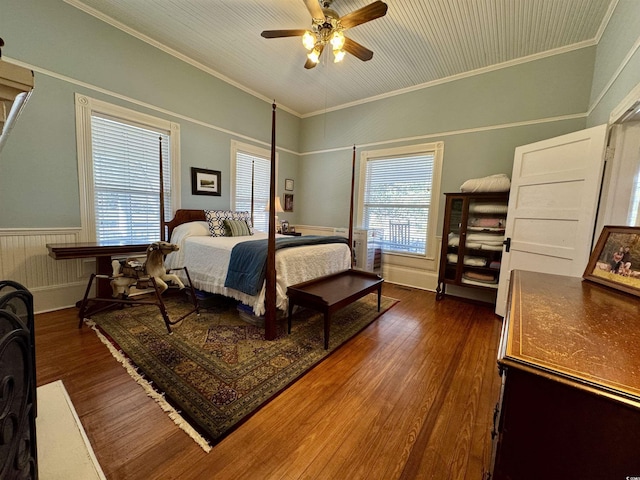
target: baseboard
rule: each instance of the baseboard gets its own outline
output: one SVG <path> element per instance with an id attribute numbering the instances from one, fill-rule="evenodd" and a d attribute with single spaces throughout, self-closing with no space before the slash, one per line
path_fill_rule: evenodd
<path id="1" fill-rule="evenodd" d="M 28 290 L 32 293 L 34 300 L 34 309 L 35 313 L 41 313 L 58 310 L 71 307 L 75 307 L 76 303 L 82 299 L 86 290 L 87 281 L 62 285 L 58 285 L 47 287 L 38 287 Z"/>
<path id="2" fill-rule="evenodd" d="M 437 272 L 428 271 L 395 265 L 387 265 L 383 263 L 383 278 L 388 282 L 404 286 L 416 288 L 431 291 L 436 291 L 438 277 Z"/>

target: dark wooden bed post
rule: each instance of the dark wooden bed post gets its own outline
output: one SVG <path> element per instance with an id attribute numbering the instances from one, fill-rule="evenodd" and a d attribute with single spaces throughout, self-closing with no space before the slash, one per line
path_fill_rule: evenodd
<path id="1" fill-rule="evenodd" d="M 160 241 L 164 240 L 169 241 L 169 238 L 165 238 L 166 233 L 165 232 L 164 202 L 164 191 L 163 168 L 162 141 L 162 137 L 159 137 L 159 178 L 160 182 L 159 189 L 160 200 L 159 198 L 160 212 Z"/>
<path id="2" fill-rule="evenodd" d="M 265 304 L 265 339 L 270 340 L 275 339 L 277 334 L 276 309 L 276 280 L 275 257 L 275 234 L 276 230 L 275 219 L 275 199 L 276 181 L 275 177 L 276 173 L 276 105 L 274 101 L 272 105 L 272 123 L 271 156 L 270 191 L 269 200 L 269 218 L 268 247 L 266 269 Z"/>
<path id="3" fill-rule="evenodd" d="M 350 204 L 349 221 L 348 240 L 351 251 L 351 268 L 355 267 L 354 266 L 353 243 L 353 226 L 354 204 L 354 195 L 355 175 L 356 153 L 356 145 L 353 146 L 352 165 L 351 192 Z"/>
<path id="4" fill-rule="evenodd" d="M 254 220 L 254 199 L 255 177 L 255 162 L 256 161 L 252 160 L 251 173 L 251 209 L 250 213 L 251 219 L 251 226 L 255 225 Z"/>

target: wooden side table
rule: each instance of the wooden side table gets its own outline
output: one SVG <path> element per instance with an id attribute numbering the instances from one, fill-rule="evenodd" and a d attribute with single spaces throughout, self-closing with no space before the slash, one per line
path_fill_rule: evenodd
<path id="1" fill-rule="evenodd" d="M 111 263 L 114 256 L 122 256 L 145 253 L 149 243 L 141 244 L 117 245 L 105 245 L 95 242 L 80 242 L 76 243 L 46 244 L 47 248 L 49 252 L 49 256 L 57 260 L 88 258 L 94 257 L 96 260 L 96 275 L 112 275 L 112 269 Z M 110 297 L 112 293 L 108 280 L 99 279 L 96 284 L 96 295 L 99 297 Z"/>

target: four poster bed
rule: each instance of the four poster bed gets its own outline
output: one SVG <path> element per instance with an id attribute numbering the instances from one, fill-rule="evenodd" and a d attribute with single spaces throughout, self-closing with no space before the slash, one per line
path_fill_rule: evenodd
<path id="1" fill-rule="evenodd" d="M 322 279 L 323 284 L 333 283 L 337 286 L 351 276 L 359 281 L 363 275 L 370 275 L 373 282 L 383 282 L 379 276 L 352 270 L 353 260 L 350 247 L 353 243 L 353 203 L 355 164 L 355 145 L 353 151 L 350 212 L 348 238 L 334 237 L 288 237 L 276 235 L 275 212 L 276 181 L 275 176 L 275 135 L 276 105 L 272 104 L 271 169 L 269 203 L 269 224 L 268 233 L 256 232 L 250 235 L 242 232 L 236 237 L 233 229 L 235 220 L 247 219 L 248 212 L 189 210 L 178 210 L 170 223 L 161 218 L 161 226 L 164 239 L 178 245 L 180 250 L 167 256 L 166 263 L 167 268 L 187 267 L 194 286 L 200 290 L 232 297 L 251 307 L 257 316 L 264 314 L 265 339 L 275 339 L 277 332 L 277 308 L 286 311 L 288 306 L 287 288 L 313 283 L 315 279 Z M 228 285 L 229 276 L 239 269 L 237 263 L 243 263 L 234 252 L 238 249 L 261 243 L 252 241 L 258 237 L 267 246 L 265 254 L 249 252 L 255 256 L 265 255 L 264 280 L 259 276 L 249 289 Z M 328 342 L 328 313 L 325 317 L 325 342 Z M 355 298 L 352 292 L 344 292 L 341 306 L 349 296 Z M 358 296 L 365 294 L 362 286 L 350 287 L 359 291 Z M 216 235 L 216 229 L 227 229 L 226 234 Z M 331 310 L 338 306 L 337 300 L 331 300 Z M 248 276 L 246 272 L 240 275 L 242 281 Z M 316 298 L 321 304 L 325 301 L 321 298 Z M 296 301 L 299 305 L 305 302 Z"/>
<path id="2" fill-rule="evenodd" d="M 256 232 L 250 235 L 232 236 L 212 236 L 209 222 L 204 218 L 237 215 L 245 212 L 190 210 L 178 210 L 173 220 L 167 223 L 167 232 L 171 242 L 179 247 L 178 251 L 170 253 L 165 260 L 165 267 L 171 269 L 186 266 L 193 286 L 199 290 L 233 298 L 250 307 L 256 317 L 266 313 L 266 283 L 258 271 L 263 267 L 246 260 L 254 251 L 244 251 L 243 247 L 265 248 L 269 235 L 265 232 Z M 277 273 L 275 283 L 276 309 L 287 312 L 287 287 L 305 281 L 350 268 L 351 257 L 346 238 L 305 236 L 295 237 L 276 235 L 275 250 L 275 269 Z M 238 266 L 234 254 L 247 261 Z M 241 277 L 237 280 L 233 275 L 239 273 Z M 261 258 L 264 266 L 264 253 Z M 267 249 L 266 256 L 271 255 Z"/>

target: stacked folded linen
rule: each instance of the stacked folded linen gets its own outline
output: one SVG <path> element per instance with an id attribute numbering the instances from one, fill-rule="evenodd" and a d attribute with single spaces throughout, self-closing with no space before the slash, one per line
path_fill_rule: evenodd
<path id="1" fill-rule="evenodd" d="M 473 266 L 484 267 L 487 263 L 487 259 L 482 257 L 465 256 L 463 260 L 463 264 L 469 266 Z M 458 254 L 447 254 L 447 261 L 450 263 L 458 263 Z"/>
<path id="2" fill-rule="evenodd" d="M 467 235 L 467 241 L 479 242 L 484 245 L 501 245 L 504 240 L 504 234 L 482 233 L 471 233 Z"/>
<path id="3" fill-rule="evenodd" d="M 476 228 L 504 228 L 505 224 L 505 217 L 471 217 L 468 222 L 468 226 Z"/>
<path id="4" fill-rule="evenodd" d="M 458 247 L 460 239 L 458 235 L 452 235 L 454 236 L 450 236 L 448 242 L 448 246 L 454 247 Z M 481 243 L 477 242 L 471 242 L 467 241 L 464 246 L 468 249 L 481 249 L 482 245 Z"/>
<path id="5" fill-rule="evenodd" d="M 469 210 L 470 213 L 483 214 L 507 214 L 508 206 L 504 204 L 478 203 L 474 203 L 470 205 Z"/>
<path id="6" fill-rule="evenodd" d="M 503 227 L 492 227 L 472 226 L 468 226 L 467 229 L 468 231 L 485 232 L 496 232 L 494 233 L 504 232 L 505 228 Z"/>
<path id="7" fill-rule="evenodd" d="M 472 285 L 482 286 L 484 287 L 495 288 L 499 287 L 497 282 L 492 283 L 478 281 L 466 278 L 463 276 L 462 280 L 461 278 L 461 283 Z"/>
<path id="8" fill-rule="evenodd" d="M 465 247 L 468 249 L 479 249 L 493 251 L 501 251 L 504 240 L 504 234 L 482 232 L 484 233 L 469 233 L 466 238 Z M 460 237 L 454 234 L 450 234 L 448 240 L 448 246 L 453 247 L 458 247 L 460 243 Z"/>
<path id="9" fill-rule="evenodd" d="M 497 281 L 495 274 L 470 271 L 463 272 L 463 278 L 475 281 L 487 283 L 496 283 Z"/>
<path id="10" fill-rule="evenodd" d="M 475 243 L 479 244 L 479 248 L 485 250 L 494 251 L 498 251 L 502 250 L 502 246 L 504 241 L 504 234 L 482 233 L 470 233 L 467 237 L 467 243 Z"/>

